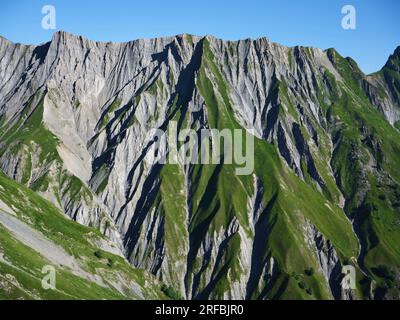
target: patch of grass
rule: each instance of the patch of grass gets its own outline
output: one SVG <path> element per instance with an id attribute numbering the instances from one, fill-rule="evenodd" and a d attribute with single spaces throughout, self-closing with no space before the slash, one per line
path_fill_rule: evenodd
<path id="1" fill-rule="evenodd" d="M 175 290 L 172 286 L 169 286 L 165 284 L 164 283 L 161 287 L 162 292 L 169 298 L 173 300 L 183 300 L 183 299 L 179 292 Z"/>

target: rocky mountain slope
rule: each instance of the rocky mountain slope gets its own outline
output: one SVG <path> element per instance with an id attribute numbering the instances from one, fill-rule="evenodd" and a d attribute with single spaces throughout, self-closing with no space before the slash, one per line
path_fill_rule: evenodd
<path id="1" fill-rule="evenodd" d="M 0 299 L 164 299 L 169 297 L 164 293 L 169 287 L 160 282 L 148 272 L 136 269 L 129 265 L 114 244 L 109 240 L 100 234 L 98 230 L 82 226 L 66 218 L 62 212 L 27 188 L 8 178 L 0 172 Z M 47 289 L 42 286 L 42 280 L 48 273 L 49 267 L 55 267 L 55 289 Z"/>
<path id="2" fill-rule="evenodd" d="M 63 32 L 56 32 L 49 43 L 37 46 L 15 44 L 0 37 L 0 168 L 9 178 L 35 192 L 35 197 L 44 197 L 74 221 L 100 231 L 134 268 L 147 270 L 185 299 L 286 299 L 364 299 L 399 298 L 400 274 L 400 99 L 400 48 L 395 51 L 381 71 L 365 76 L 352 59 L 343 57 L 333 49 L 324 50 L 302 47 L 286 47 L 261 38 L 256 40 L 224 41 L 210 36 L 198 37 L 189 35 L 116 43 L 97 42 Z M 175 120 L 179 134 L 186 129 L 244 129 L 255 134 L 254 172 L 249 175 L 235 175 L 236 164 L 161 164 L 154 159 L 155 140 L 151 133 L 154 128 L 167 130 Z M 343 265 L 353 265 L 356 271 L 356 290 L 343 290 L 340 284 Z"/>

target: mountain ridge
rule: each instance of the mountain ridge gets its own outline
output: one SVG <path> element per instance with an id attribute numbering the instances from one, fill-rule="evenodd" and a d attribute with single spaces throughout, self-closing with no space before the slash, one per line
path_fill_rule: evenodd
<path id="1" fill-rule="evenodd" d="M 20 42 L 15 42 L 5 37 L 0 35 L 0 40 L 6 41 L 15 45 L 32 46 L 36 46 L 36 47 L 45 45 L 49 43 L 53 40 L 53 37 L 59 37 L 59 35 L 63 35 L 69 37 L 73 37 L 82 39 L 101 44 L 125 44 L 140 41 L 149 41 L 157 39 L 170 39 L 187 36 L 200 39 L 201 38 L 212 38 L 221 41 L 231 42 L 250 41 L 254 41 L 265 40 L 272 43 L 289 48 L 308 48 L 321 50 L 325 52 L 335 48 L 331 47 L 324 49 L 314 46 L 302 45 L 288 46 L 278 42 L 272 41 L 266 36 L 262 36 L 254 38 L 233 39 L 226 39 L 214 36 L 210 34 L 202 35 L 196 35 L 188 33 L 183 33 L 172 35 L 162 36 L 158 37 L 140 38 L 135 39 L 126 41 L 111 41 L 93 40 L 87 37 L 63 30 L 60 30 L 53 33 L 52 38 L 48 41 L 43 42 L 38 44 L 28 44 Z M 394 49 L 394 53 L 399 51 L 400 45 L 399 45 Z M 374 72 L 365 75 L 371 75 L 376 72 Z M 385 66 L 383 64 L 382 68 Z"/>
<path id="2" fill-rule="evenodd" d="M 400 117 L 395 74 L 364 75 L 351 58 L 343 58 L 333 49 L 322 50 L 305 47 L 285 47 L 262 38 L 255 40 L 224 41 L 211 37 L 193 37 L 189 35 L 116 43 L 96 42 L 59 31 L 51 41 L 40 46 L 20 46 L 0 41 L 0 167 L 8 176 L 49 200 L 74 221 L 97 228 L 114 243 L 133 266 L 147 270 L 188 299 L 208 298 L 301 299 L 392 298 L 398 296 L 397 283 L 400 256 L 395 246 L 399 232 L 397 224 L 399 188 L 398 155 L 400 140 L 396 124 Z M 152 128 L 164 128 L 176 120 L 179 129 L 253 129 L 255 137 L 255 169 L 251 176 L 235 176 L 232 165 L 160 165 L 151 158 L 152 143 L 147 134 Z M 341 268 L 349 263 L 357 270 L 357 288 L 351 292 L 341 289 Z"/>

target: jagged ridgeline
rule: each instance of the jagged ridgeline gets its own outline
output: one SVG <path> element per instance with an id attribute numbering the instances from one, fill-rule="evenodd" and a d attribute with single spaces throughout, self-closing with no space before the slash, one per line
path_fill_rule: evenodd
<path id="1" fill-rule="evenodd" d="M 20 239 L 7 222 L 11 213 L 22 223 L 46 236 L 58 246 L 66 236 L 72 246 L 79 245 L 98 264 L 104 262 L 106 270 L 118 273 L 119 268 L 136 275 L 136 292 L 125 297 L 164 297 L 194 299 L 342 299 L 399 298 L 400 268 L 400 48 L 395 51 L 381 71 L 365 76 L 352 59 L 343 57 L 333 49 L 324 50 L 302 47 L 286 47 L 264 39 L 232 41 L 186 35 L 121 43 L 96 42 L 58 31 L 49 43 L 37 46 L 14 44 L 0 37 L 0 167 L 3 173 L 0 180 L 0 210 L 3 220 L 0 242 L 0 281 L 12 280 L 31 293 L 35 283 L 19 270 L 26 269 L 25 261 L 12 256 L 10 246 L 17 245 L 32 256 L 35 248 L 22 247 Z M 236 164 L 160 164 L 151 155 L 153 141 L 149 135 L 153 128 L 167 129 L 174 120 L 179 132 L 186 129 L 245 129 L 254 133 L 254 169 L 251 175 L 235 175 Z M 344 290 L 341 285 L 343 265 L 355 267 L 355 290 Z M 103 256 L 89 254 L 99 245 L 88 240 L 88 232 L 112 244 L 101 248 Z M 129 262 L 107 263 L 108 247 Z M 75 254 L 76 263 L 84 269 L 88 259 Z M 149 293 L 143 290 L 143 277 L 153 284 Z M 111 297 L 113 293 L 98 290 L 98 296 Z M 84 270 L 96 276 L 98 267 Z M 79 224 L 63 219 L 60 211 Z M 117 283 L 130 287 L 121 277 Z M 34 199 L 34 210 L 26 203 Z"/>

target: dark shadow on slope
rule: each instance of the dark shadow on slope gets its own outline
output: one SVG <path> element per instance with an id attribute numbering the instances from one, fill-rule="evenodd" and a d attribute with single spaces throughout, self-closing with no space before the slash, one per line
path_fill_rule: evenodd
<path id="1" fill-rule="evenodd" d="M 224 277 L 226 277 L 229 270 L 231 264 L 230 260 L 226 261 L 222 267 L 219 264 L 227 253 L 228 246 L 230 241 L 232 240 L 233 236 L 237 234 L 237 232 L 235 232 L 221 242 L 215 262 L 214 269 L 211 276 L 211 280 L 206 286 L 203 291 L 194 297 L 195 300 L 208 300 L 210 295 L 214 290 L 219 281 Z M 217 273 L 216 269 L 220 269 Z"/>
<path id="2" fill-rule="evenodd" d="M 31 79 L 25 89 L 25 92 L 30 92 L 27 87 L 31 87 L 32 81 L 32 79 L 34 79 L 37 72 L 39 68 L 37 65 L 36 69 L 32 70 L 33 65 L 36 60 L 40 61 L 38 65 L 44 64 L 43 63 L 46 57 L 51 43 L 49 42 L 42 45 L 36 46 L 34 50 L 32 51 L 32 55 L 29 61 L 28 66 L 21 75 L 17 85 L 14 89 L 8 93 L 12 95 L 8 98 L 10 98 L 16 94 L 20 89 L 25 87 L 21 85 L 25 82 L 28 73 L 32 73 L 31 75 Z M 41 87 L 37 87 L 36 90 L 39 91 Z"/>
<path id="3" fill-rule="evenodd" d="M 209 211 L 208 216 L 201 222 L 193 228 L 189 235 L 189 251 L 187 257 L 187 272 L 185 279 L 186 290 L 188 293 L 189 283 L 189 274 L 193 268 L 193 264 L 196 257 L 197 253 L 213 219 L 219 210 L 220 208 L 220 203 L 218 197 L 216 200 L 217 191 L 217 187 L 219 175 L 222 169 L 223 164 L 219 163 L 216 167 L 208 182 L 207 186 L 200 201 L 198 209 L 190 222 L 191 226 L 194 222 L 194 218 L 195 220 L 202 211 L 200 210 Z M 196 279 L 193 279 L 193 290 L 196 290 L 194 281 L 199 282 L 201 274 L 200 272 Z M 203 261 L 202 269 L 205 270 L 208 265 L 207 261 Z M 213 202 L 215 198 L 215 203 L 213 208 L 211 210 L 207 210 Z"/>
<path id="4" fill-rule="evenodd" d="M 294 137 L 295 141 L 296 148 L 300 156 L 306 161 L 307 167 L 307 171 L 310 175 L 314 181 L 315 181 L 319 184 L 321 188 L 325 188 L 325 184 L 320 176 L 316 167 L 307 143 L 304 138 L 300 128 L 300 125 L 296 123 L 293 123 L 292 128 L 292 133 Z"/>
<path id="5" fill-rule="evenodd" d="M 33 62 L 33 60 L 39 60 L 39 62 L 41 65 L 44 61 L 47 55 L 51 42 L 49 42 L 42 45 L 36 46 L 32 53 L 32 56 L 29 64 L 30 66 Z"/>
<path id="6" fill-rule="evenodd" d="M 201 277 L 208 267 L 211 260 L 212 247 L 204 253 L 202 265 L 199 271 L 195 274 L 193 278 L 192 289 L 192 297 L 196 296 L 200 285 Z M 188 270 L 192 270 L 193 266 L 193 263 L 196 258 L 197 252 L 200 247 L 201 241 L 199 241 L 193 236 L 189 236 L 189 252 L 187 258 L 187 266 Z M 221 202 L 217 201 L 209 216 L 197 227 L 197 231 L 201 236 L 200 240 L 203 240 L 211 223 L 211 222 L 219 210 L 220 208 L 220 203 Z M 188 290 L 188 286 L 189 274 L 187 273 L 185 277 L 185 282 L 187 292 Z M 196 244 L 199 242 L 200 244 Z"/>
<path id="7" fill-rule="evenodd" d="M 340 262 L 341 261 L 338 261 L 333 268 L 328 281 L 331 292 L 335 300 L 340 300 L 342 297 L 342 287 L 341 282 L 343 278 L 342 270 L 342 266 Z"/>
<path id="8" fill-rule="evenodd" d="M 162 165 L 155 165 L 146 179 L 143 185 L 143 191 L 136 205 L 135 211 L 130 222 L 125 238 L 123 240 L 124 247 L 126 248 L 128 255 L 128 259 L 131 260 L 134 249 L 138 244 L 139 237 L 141 234 L 143 223 L 147 215 L 154 203 L 160 188 L 160 183 L 158 177 L 162 168 Z M 161 260 L 153 267 L 152 273 L 156 273 L 161 266 Z M 158 235 L 156 242 L 162 247 L 163 239 Z"/>
<path id="9" fill-rule="evenodd" d="M 279 80 L 277 79 L 275 70 L 271 79 L 272 82 L 269 90 L 267 98 L 265 102 L 265 106 L 262 110 L 261 119 L 262 123 L 266 123 L 266 129 L 263 128 L 263 135 L 265 139 L 268 139 L 273 131 L 274 127 L 278 120 L 280 107 L 279 100 Z M 268 111 L 268 104 L 272 106 Z"/>
<path id="10" fill-rule="evenodd" d="M 251 268 L 249 277 L 246 288 L 246 300 L 251 298 L 259 283 L 264 268 L 268 261 L 267 260 L 268 257 L 265 255 L 269 236 L 275 221 L 271 222 L 269 221 L 271 212 L 276 202 L 278 194 L 275 193 L 259 217 L 255 224 L 251 263 Z"/>
<path id="11" fill-rule="evenodd" d="M 366 272 L 369 272 L 366 268 L 364 260 L 367 253 L 379 244 L 379 239 L 371 225 L 371 214 L 373 210 L 373 204 L 368 204 L 364 203 L 352 212 L 353 217 L 354 215 L 353 225 L 355 233 L 357 234 L 360 242 L 360 252 L 357 261 L 360 268 Z"/>
<path id="12" fill-rule="evenodd" d="M 278 126 L 277 139 L 278 145 L 278 149 L 281 155 L 285 160 L 289 167 L 293 169 L 297 175 L 298 173 L 299 175 L 299 169 L 292 158 L 288 145 L 286 138 L 285 132 L 283 128 L 281 123 L 279 122 Z"/>

